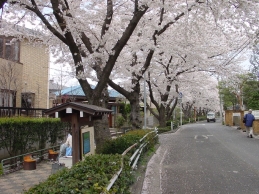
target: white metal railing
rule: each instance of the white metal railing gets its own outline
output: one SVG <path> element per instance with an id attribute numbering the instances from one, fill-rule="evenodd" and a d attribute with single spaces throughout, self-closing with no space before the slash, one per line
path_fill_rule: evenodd
<path id="1" fill-rule="evenodd" d="M 141 155 L 143 150 L 149 143 L 149 141 L 146 141 L 147 138 L 150 134 L 155 133 L 155 135 L 152 139 L 156 138 L 158 136 L 157 131 L 158 133 L 158 129 L 156 127 L 154 130 L 148 133 L 142 138 L 139 141 L 139 143 L 141 143 L 137 149 L 135 151 L 130 158 L 129 166 L 130 164 L 133 171 L 135 169 L 139 159 Z M 121 163 L 121 167 L 113 176 L 110 181 L 108 186 L 107 186 L 106 190 L 109 191 L 118 178 L 123 169 L 124 165 L 124 156 L 132 149 L 138 145 L 138 143 L 136 143 L 134 144 L 125 150 L 122 154 Z"/>

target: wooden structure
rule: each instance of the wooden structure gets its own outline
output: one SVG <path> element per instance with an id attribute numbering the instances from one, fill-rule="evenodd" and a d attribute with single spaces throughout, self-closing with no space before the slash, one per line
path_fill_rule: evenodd
<path id="1" fill-rule="evenodd" d="M 71 124 L 72 132 L 72 163 L 73 165 L 82 159 L 81 150 L 81 126 L 86 126 L 84 125 L 93 126 L 93 120 L 100 119 L 102 119 L 102 116 L 110 114 L 113 111 L 111 110 L 93 105 L 86 104 L 78 102 L 69 102 L 52 108 L 45 111 L 44 113 L 47 115 L 58 118 L 61 118 L 61 121 L 68 122 Z"/>
<path id="2" fill-rule="evenodd" d="M 244 115 L 244 111 L 238 110 L 226 110 L 225 113 L 225 125 L 229 126 L 233 126 L 237 125 L 240 126 L 241 129 L 245 130 L 245 126 L 243 122 L 242 122 Z M 234 120 L 234 116 L 232 116 L 236 114 L 239 114 L 240 115 L 238 124 L 236 124 Z"/>
<path id="3" fill-rule="evenodd" d="M 49 150 L 48 151 L 48 159 L 56 161 L 58 156 L 58 153 L 51 149 Z"/>
<path id="4" fill-rule="evenodd" d="M 23 169 L 26 170 L 35 170 L 36 168 L 36 160 L 31 157 L 33 156 L 29 155 L 25 155 L 27 156 L 24 156 L 23 163 Z"/>
<path id="5" fill-rule="evenodd" d="M 259 121 L 257 118 L 253 123 L 253 131 L 254 135 L 259 135 Z"/>
<path id="6" fill-rule="evenodd" d="M 244 126 L 243 119 L 244 115 L 245 115 L 244 111 L 240 111 L 226 110 L 225 113 L 225 125 L 230 126 L 235 126 L 235 125 L 240 127 L 243 131 L 244 132 L 246 131 L 245 124 Z M 259 121 L 257 118 L 253 123 L 253 132 L 255 135 L 259 135 Z M 239 119 L 239 125 L 237 125 L 235 124 L 235 120 L 234 116 L 236 113 L 240 113 L 240 116 L 236 119 Z"/>

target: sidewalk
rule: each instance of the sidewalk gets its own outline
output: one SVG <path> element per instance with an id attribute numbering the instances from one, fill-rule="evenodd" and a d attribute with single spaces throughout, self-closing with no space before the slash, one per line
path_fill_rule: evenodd
<path id="1" fill-rule="evenodd" d="M 54 163 L 45 160 L 40 162 L 41 163 L 37 163 L 37 166 L 36 170 L 22 170 L 24 169 L 9 174 L 0 176 L 0 193 L 3 194 L 19 194 L 24 193 L 25 190 L 27 190 L 38 183 L 46 180 L 51 174 L 52 168 L 52 164 Z"/>
<path id="2" fill-rule="evenodd" d="M 44 160 L 42 161 L 36 165 L 36 170 L 23 170 L 23 169 L 1 176 L 0 177 L 0 194 L 20 194 L 24 193 L 24 191 L 41 182 L 45 181 L 51 174 L 56 172 L 58 170 L 56 166 L 52 166 L 54 163 L 48 160 Z M 72 167 L 72 157 L 61 157 L 63 158 L 59 158 L 59 163 L 61 163 L 65 164 L 65 167 L 70 168 Z"/>
<path id="3" fill-rule="evenodd" d="M 246 131 L 243 131 L 243 129 L 240 128 L 239 126 L 231 126 L 233 128 L 240 131 L 240 132 L 244 133 L 244 135 L 246 135 Z M 258 135 L 253 135 L 253 138 L 255 138 L 255 139 L 259 139 L 259 136 Z M 245 129 L 244 130 L 245 130 Z"/>

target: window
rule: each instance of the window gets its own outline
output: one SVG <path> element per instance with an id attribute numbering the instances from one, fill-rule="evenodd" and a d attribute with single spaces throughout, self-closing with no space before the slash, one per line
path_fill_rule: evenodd
<path id="1" fill-rule="evenodd" d="M 20 42 L 18 41 L 12 41 L 12 38 L 8 37 L 10 38 L 4 37 L 0 37 L 0 58 L 4 58 L 4 59 L 16 62 L 19 62 L 19 56 L 20 46 Z"/>
<path id="2" fill-rule="evenodd" d="M 1 90 L 0 91 L 0 107 L 15 107 L 16 96 L 15 95 L 15 91 L 11 90 L 7 90 L 3 89 Z"/>
<path id="3" fill-rule="evenodd" d="M 21 96 L 21 107 L 24 108 L 32 108 L 34 107 L 34 103 L 35 95 L 36 94 L 28 92 L 26 93 L 22 93 Z"/>

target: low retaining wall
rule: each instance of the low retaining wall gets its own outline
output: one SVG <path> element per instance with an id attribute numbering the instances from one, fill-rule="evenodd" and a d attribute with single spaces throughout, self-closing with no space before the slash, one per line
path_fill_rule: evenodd
<path id="1" fill-rule="evenodd" d="M 225 125 L 230 126 L 239 126 L 243 131 L 247 131 L 246 130 L 245 126 L 243 122 L 244 112 L 246 111 L 240 111 L 226 110 L 225 113 Z M 259 135 L 259 119 L 256 119 L 253 123 L 253 130 L 255 135 Z M 234 116 L 235 114 L 239 114 L 239 116 Z M 236 124 L 238 123 L 239 125 Z"/>

